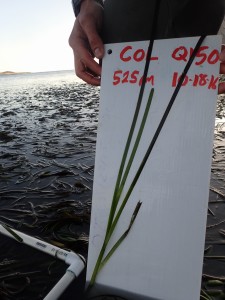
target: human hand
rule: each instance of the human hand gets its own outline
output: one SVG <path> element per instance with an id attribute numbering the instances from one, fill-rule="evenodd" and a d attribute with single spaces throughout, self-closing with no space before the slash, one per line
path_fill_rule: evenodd
<path id="1" fill-rule="evenodd" d="M 225 45 L 222 45 L 222 50 L 220 54 L 220 58 L 221 62 L 220 67 L 220 74 L 225 76 Z M 225 82 L 221 82 L 220 84 L 219 82 L 218 93 L 221 94 L 225 93 Z"/>
<path id="2" fill-rule="evenodd" d="M 83 0 L 81 6 L 80 12 L 75 21 L 73 29 L 69 38 L 69 44 L 73 50 L 74 55 L 74 59 L 75 71 L 76 75 L 83 80 L 88 83 L 96 86 L 100 85 L 101 67 L 97 61 L 93 58 L 101 59 L 104 54 L 104 48 L 103 43 L 100 37 L 99 33 L 101 29 L 103 16 L 103 9 L 100 4 L 93 0 Z"/>

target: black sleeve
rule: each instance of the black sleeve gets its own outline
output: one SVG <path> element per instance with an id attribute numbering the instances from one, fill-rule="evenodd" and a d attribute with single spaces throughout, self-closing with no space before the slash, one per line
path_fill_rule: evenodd
<path id="1" fill-rule="evenodd" d="M 176 38 L 205 35 L 216 35 L 222 23 L 225 13 L 225 0 L 161 0 L 156 29 L 156 39 Z M 102 34 L 104 43 L 113 43 L 149 40 L 152 28 L 155 6 L 158 0 L 105 0 L 104 5 L 104 18 Z"/>
<path id="2" fill-rule="evenodd" d="M 82 0 L 72 0 L 72 4 L 75 16 L 77 17 L 80 11 L 80 8 Z M 97 2 L 103 7 L 104 5 L 104 1 L 102 0 L 92 0 Z"/>
<path id="3" fill-rule="evenodd" d="M 183 1 L 177 0 L 171 0 L 170 3 L 172 14 L 172 22 L 173 32 L 175 32 L 177 36 L 187 36 L 195 34 L 196 36 L 204 34 L 209 35 L 213 35 L 217 33 L 223 20 L 225 13 L 225 0 L 187 0 Z"/>

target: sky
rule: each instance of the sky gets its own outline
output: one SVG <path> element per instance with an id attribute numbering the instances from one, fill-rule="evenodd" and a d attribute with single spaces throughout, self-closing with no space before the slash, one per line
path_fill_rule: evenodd
<path id="1" fill-rule="evenodd" d="M 68 44 L 68 39 L 75 19 L 72 8 L 71 0 L 0 0 L 0 72 L 8 71 L 21 72 L 38 72 L 64 70 L 71 70 L 74 68 L 73 61 L 73 55 L 72 50 Z"/>
<path id="2" fill-rule="evenodd" d="M 0 0 L 0 72 L 8 71 L 23 72 L 37 72 L 46 71 L 69 70 L 74 70 L 72 49 L 68 46 L 68 39 L 75 19 L 72 8 L 71 0 Z M 225 23 L 224 30 L 225 32 Z"/>

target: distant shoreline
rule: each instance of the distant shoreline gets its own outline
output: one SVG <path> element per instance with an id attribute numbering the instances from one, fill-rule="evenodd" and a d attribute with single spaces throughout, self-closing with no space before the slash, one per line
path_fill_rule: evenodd
<path id="1" fill-rule="evenodd" d="M 58 72 L 73 72 L 74 74 L 74 70 L 72 69 L 68 69 L 70 70 L 53 70 L 41 71 L 37 71 L 27 72 L 29 71 L 24 72 L 20 72 L 6 71 L 0 72 L 0 76 L 3 75 L 16 75 L 31 74 L 35 74 L 46 73 L 55 72 L 53 73 Z"/>
<path id="2" fill-rule="evenodd" d="M 0 75 L 11 75 L 24 74 L 28 74 L 31 72 L 19 72 L 7 71 L 3 71 L 5 72 L 0 72 Z"/>

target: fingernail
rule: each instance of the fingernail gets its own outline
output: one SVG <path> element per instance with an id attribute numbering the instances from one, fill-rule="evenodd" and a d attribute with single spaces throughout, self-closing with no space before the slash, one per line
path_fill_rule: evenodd
<path id="1" fill-rule="evenodd" d="M 102 50 L 101 52 L 100 48 L 96 48 L 95 51 L 95 56 L 98 58 L 102 58 Z"/>

